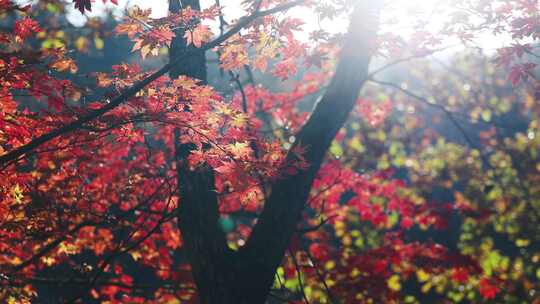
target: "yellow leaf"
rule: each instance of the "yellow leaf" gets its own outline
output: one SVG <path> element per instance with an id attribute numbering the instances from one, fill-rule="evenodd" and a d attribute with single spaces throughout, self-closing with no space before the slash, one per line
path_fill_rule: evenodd
<path id="1" fill-rule="evenodd" d="M 78 37 L 75 42 L 75 46 L 78 51 L 84 52 L 87 50 L 88 46 L 88 39 L 85 37 L 80 36 L 82 37 Z"/>
<path id="2" fill-rule="evenodd" d="M 64 253 L 67 255 L 71 255 L 75 254 L 79 252 L 79 248 L 76 245 L 64 242 L 62 242 L 58 247 L 58 253 Z"/>
<path id="3" fill-rule="evenodd" d="M 432 284 L 431 283 L 427 283 L 425 284 L 421 287 L 421 291 L 424 293 L 428 293 L 432 286 Z"/>
<path id="4" fill-rule="evenodd" d="M 51 257 L 42 257 L 42 262 L 48 266 L 52 266 L 55 262 L 55 259 Z"/>
<path id="5" fill-rule="evenodd" d="M 138 251 L 134 251 L 130 252 L 130 254 L 135 261 L 139 260 L 142 256 L 142 254 Z"/>
<path id="6" fill-rule="evenodd" d="M 248 143 L 235 142 L 234 144 L 230 144 L 228 148 L 235 158 L 239 158 L 248 157 L 251 151 L 251 148 L 250 148 Z"/>
<path id="7" fill-rule="evenodd" d="M 526 239 L 517 239 L 516 242 L 516 246 L 519 247 L 526 247 L 530 244 L 530 240 Z"/>
<path id="8" fill-rule="evenodd" d="M 104 41 L 100 37 L 96 35 L 94 38 L 94 42 L 96 49 L 100 50 L 103 49 L 104 45 Z"/>
<path id="9" fill-rule="evenodd" d="M 484 121 L 489 122 L 491 119 L 491 111 L 488 109 L 486 109 L 481 112 L 481 116 Z"/>
<path id="10" fill-rule="evenodd" d="M 248 119 L 248 116 L 245 114 L 243 113 L 239 113 L 233 116 L 232 115 L 231 126 L 238 128 L 242 128 L 240 127 L 244 126 Z"/>
<path id="11" fill-rule="evenodd" d="M 329 261 L 325 263 L 324 267 L 326 270 L 330 270 L 334 268 L 336 265 L 334 261 Z"/>
<path id="12" fill-rule="evenodd" d="M 151 45 L 149 44 L 145 44 L 147 45 L 142 46 L 140 50 L 142 58 L 145 59 L 150 52 L 151 54 Z"/>
<path id="13" fill-rule="evenodd" d="M 387 284 L 390 289 L 397 292 L 401 290 L 401 286 L 399 276 L 397 275 L 392 275 L 389 280 L 388 278 Z"/>
<path id="14" fill-rule="evenodd" d="M 429 274 L 424 271 L 425 270 L 420 269 L 416 271 L 416 274 L 419 282 L 424 282 L 428 280 L 429 278 Z"/>
<path id="15" fill-rule="evenodd" d="M 21 204 L 24 197 L 23 192 L 19 185 L 17 183 L 14 188 L 13 186 L 11 193 L 13 198 L 17 204 Z"/>
<path id="16" fill-rule="evenodd" d="M 65 58 L 60 60 L 59 60 L 50 65 L 52 66 L 51 67 L 61 72 L 69 70 L 72 73 L 76 73 L 78 69 L 73 59 Z"/>

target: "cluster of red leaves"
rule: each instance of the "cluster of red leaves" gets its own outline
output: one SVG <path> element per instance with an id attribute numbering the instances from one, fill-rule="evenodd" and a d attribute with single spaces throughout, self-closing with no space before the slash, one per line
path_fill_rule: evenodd
<path id="1" fill-rule="evenodd" d="M 25 18 L 17 20 L 14 25 L 14 32 L 17 39 L 17 40 L 21 41 L 41 31 L 41 30 L 37 21 L 30 19 L 32 18 L 25 17 Z"/>
<path id="2" fill-rule="evenodd" d="M 13 31 L 0 33 L 2 39 L 0 43 L 5 51 L 0 52 L 0 80 L 3 85 L 0 89 L 0 101 L 2 105 L 0 112 L 0 130 L 3 135 L 0 139 L 0 151 L 15 148 L 27 142 L 33 137 L 47 132 L 73 118 L 73 112 L 68 113 L 67 102 L 76 100 L 80 94 L 70 81 L 55 78 L 48 72 L 49 68 L 60 71 L 77 69 L 72 60 L 65 56 L 65 50 L 56 50 L 36 51 L 25 45 L 26 40 L 32 37 L 40 31 L 39 25 L 29 17 L 24 17 L 15 21 Z M 26 100 L 22 104 L 17 100 Z"/>
<path id="3" fill-rule="evenodd" d="M 364 299 L 374 299 L 382 297 L 387 301 L 400 299 L 399 291 L 390 286 L 388 282 L 398 270 L 400 281 L 404 282 L 412 278 L 419 269 L 428 274 L 440 274 L 454 268 L 467 269 L 472 273 L 479 273 L 479 268 L 473 260 L 467 257 L 451 254 L 442 246 L 428 242 L 424 243 L 417 242 L 411 243 L 402 242 L 402 236 L 398 233 L 389 233 L 385 236 L 382 244 L 376 248 L 357 254 L 347 254 L 347 249 L 340 252 L 339 264 L 335 268 L 330 270 L 329 277 L 339 283 L 333 289 L 336 294 L 344 295 L 344 299 L 352 303 L 361 294 Z"/>
<path id="4" fill-rule="evenodd" d="M 376 103 L 372 101 L 368 101 L 363 99 L 358 99 L 358 110 L 361 117 L 365 118 L 370 126 L 375 127 L 379 125 L 384 122 L 385 118 L 390 114 L 393 107 L 391 101 L 387 100 L 380 102 Z"/>
<path id="5" fill-rule="evenodd" d="M 255 136 L 262 124 L 247 124 L 255 119 L 256 107 L 249 113 L 241 112 L 241 102 L 236 95 L 232 103 L 225 102 L 211 87 L 200 85 L 195 80 L 184 77 L 174 80 L 162 76 L 124 104 L 89 124 L 82 130 L 51 141 L 41 147 L 38 153 L 2 170 L 0 225 L 9 229 L 1 229 L 0 265 L 8 271 L 7 287 L 31 280 L 43 269 L 67 264 L 76 277 L 108 278 L 105 282 L 99 282 L 91 293 L 93 297 L 114 302 L 119 300 L 144 301 L 139 297 L 130 297 L 127 292 L 138 285 L 138 279 L 123 272 L 122 262 L 106 262 L 94 265 L 80 265 L 73 257 L 88 251 L 104 261 L 126 253 L 142 267 L 152 269 L 162 286 L 154 294 L 155 298 L 166 302 L 171 297 L 192 298 L 192 282 L 185 268 L 175 266 L 174 252 L 182 245 L 174 214 L 179 199 L 175 196 L 176 180 L 173 157 L 173 130 L 180 125 L 187 130 L 181 140 L 195 144 L 198 149 L 189 157 L 192 167 L 208 162 L 220 175 L 215 185 L 222 194 L 221 210 L 232 212 L 244 209 L 255 210 L 260 207 L 261 195 L 259 184 L 277 178 L 282 168 L 305 168 L 300 149 L 295 163 L 283 164 L 285 151 L 279 143 L 257 140 Z M 28 54 L 28 59 L 15 52 L 3 54 L 0 73 L 3 85 L 0 144 L 3 152 L 23 145 L 35 136 L 45 133 L 106 104 L 107 100 L 75 104 L 71 97 L 76 91 L 69 81 L 54 78 L 46 69 L 67 70 L 73 63 L 61 49 Z M 148 75 L 135 65 L 122 64 L 112 67 L 112 73 L 95 73 L 98 86 L 108 91 L 111 97 Z M 287 93 L 273 94 L 266 92 L 264 96 L 255 89 L 248 89 L 248 103 L 254 105 L 264 98 L 269 107 L 281 108 L 286 104 L 291 110 L 300 98 L 314 91 L 314 82 Z M 19 40 L 9 37 L 9 43 L 23 44 L 37 30 L 32 19 L 21 19 L 16 23 Z M 27 93 L 31 98 L 19 98 Z"/>
<path id="6" fill-rule="evenodd" d="M 376 175 L 364 176 L 344 167 L 337 160 L 325 164 L 321 171 L 320 178 L 315 181 L 314 189 L 324 189 L 312 198 L 311 207 L 320 210 L 320 214 L 336 219 L 345 217 L 344 209 L 349 210 L 354 209 L 363 221 L 372 223 L 377 228 L 390 228 L 399 222 L 391 220 L 391 213 L 396 213 L 400 216 L 399 226 L 404 229 L 409 229 L 416 224 L 425 228 L 432 226 L 437 229 L 443 229 L 447 226 L 446 218 L 452 211 L 452 207 L 448 204 L 431 204 L 415 201 L 411 195 L 407 195 L 406 186 L 402 181 L 390 178 L 389 172 L 382 172 Z M 348 193 L 349 198 L 343 202 L 343 193 Z"/>
<path id="7" fill-rule="evenodd" d="M 185 282 L 191 281 L 172 267 L 174 250 L 181 245 L 178 229 L 172 216 L 177 200 L 173 195 L 174 191 L 175 175 L 170 166 L 170 155 L 167 150 L 159 152 L 149 146 L 144 136 L 149 136 L 149 132 L 133 122 L 153 120 L 157 125 L 177 118 L 163 115 L 159 99 L 165 96 L 179 96 L 174 92 L 164 92 L 166 87 L 162 86 L 160 91 L 143 102 L 142 98 L 135 98 L 125 107 L 117 109 L 89 127 L 92 132 L 74 135 L 52 142 L 50 146 L 44 148 L 46 152 L 39 157 L 22 162 L 21 166 L 32 167 L 31 171 L 11 167 L 2 171 L 2 204 L 3 209 L 2 227 L 12 227 L 2 242 L 2 265 L 8 269 L 18 267 L 32 261 L 11 280 L 23 280 L 31 277 L 42 268 L 67 263 L 74 270 L 79 266 L 71 257 L 90 249 L 96 257 L 104 257 L 121 252 L 129 253 L 140 264 L 156 269 L 156 275 L 162 280 Z M 125 290 L 113 284 L 119 280 L 129 288 L 130 279 L 119 270 L 120 265 L 104 265 L 98 270 L 94 264 L 87 272 L 93 275 L 101 272 L 113 275 L 106 287 L 101 288 L 100 297 L 112 299 Z M 28 127 L 42 128 L 47 121 L 48 115 L 29 118 Z M 59 242 L 59 245 L 34 261 L 35 254 L 46 249 L 49 242 Z M 136 69 L 126 66 L 115 67 L 117 75 Z M 110 82 L 126 85 L 134 79 L 114 79 Z M 35 234 L 36 238 L 19 241 Z M 172 144 L 171 139 L 167 138 L 167 143 Z M 48 150 L 55 147 L 64 147 L 59 149 Z"/>
<path id="8" fill-rule="evenodd" d="M 450 205 L 432 204 L 416 201 L 402 181 L 392 178 L 391 172 L 384 171 L 372 176 L 362 175 L 344 167 L 337 161 L 331 161 L 322 168 L 314 186 L 318 191 L 312 193 L 309 204 L 315 212 L 332 224 L 334 231 L 321 228 L 303 236 L 306 243 L 305 248 L 295 247 L 301 260 L 307 265 L 315 264 L 324 269 L 326 280 L 333 282 L 331 290 L 350 303 L 363 299 L 384 299 L 388 301 L 400 299 L 399 290 L 392 289 L 388 282 L 397 272 L 401 281 L 406 281 L 420 269 L 425 273 L 434 275 L 447 273 L 451 270 L 451 278 L 457 282 L 466 283 L 472 275 L 481 275 L 482 271 L 473 258 L 450 251 L 443 246 L 432 242 L 406 242 L 405 232 L 414 226 L 424 229 L 432 228 L 440 230 L 445 228 L 450 214 L 455 211 Z M 365 235 L 358 231 L 368 222 L 381 233 L 380 243 L 374 247 L 359 246 L 357 238 L 365 237 L 362 243 L 366 242 Z M 303 274 L 317 282 L 317 268 L 312 266 L 303 270 Z M 295 265 L 291 263 L 285 266 L 286 278 L 296 278 Z M 493 288 L 488 292 L 480 291 L 485 298 L 490 298 Z M 305 221 L 317 226 L 317 221 L 307 217 Z M 352 214 L 358 214 L 359 222 L 351 221 Z M 309 251 L 309 256 L 304 255 L 303 250 Z M 335 246 L 335 242 L 341 242 L 342 246 Z"/>
<path id="9" fill-rule="evenodd" d="M 494 299 L 499 292 L 499 288 L 492 280 L 485 278 L 480 281 L 479 291 L 483 297 L 487 300 Z"/>
<path id="10" fill-rule="evenodd" d="M 143 10 L 136 6 L 129 9 L 128 13 L 124 18 L 124 22 L 115 27 L 118 34 L 124 34 L 134 41 L 133 51 L 140 51 L 143 59 L 148 55 L 157 56 L 163 47 L 170 47 L 176 30 L 181 29 L 185 32 L 184 38 L 188 41 L 188 45 L 192 44 L 197 47 L 201 47 L 203 43 L 208 42 L 213 35 L 209 27 L 194 20 L 214 20 L 219 14 L 219 10 L 217 6 L 212 6 L 199 12 L 188 7 L 176 14 L 171 14 L 166 17 L 158 19 L 150 18 L 151 9 Z"/>

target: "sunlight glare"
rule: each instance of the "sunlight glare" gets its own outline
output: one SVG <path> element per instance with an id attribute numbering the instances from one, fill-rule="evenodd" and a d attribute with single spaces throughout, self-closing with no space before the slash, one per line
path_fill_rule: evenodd
<path id="1" fill-rule="evenodd" d="M 419 31 L 435 34 L 443 30 L 446 23 L 450 20 L 451 14 L 456 12 L 455 0 L 386 0 L 385 7 L 381 15 L 381 32 L 399 36 L 406 40 L 410 39 L 413 34 Z M 348 21 L 346 17 L 335 18 L 331 20 L 319 20 L 318 16 L 311 10 L 306 8 L 294 8 L 289 11 L 288 15 L 301 18 L 304 22 L 304 32 L 298 33 L 300 39 L 307 39 L 310 32 L 320 28 L 332 33 L 346 32 Z M 118 0 L 118 6 L 102 3 L 102 1 L 93 2 L 93 11 L 87 16 L 104 16 L 107 10 L 112 11 L 114 15 L 120 17 L 127 6 L 137 5 L 144 9 L 152 7 L 152 17 L 161 17 L 167 15 L 168 1 L 164 0 L 156 1 L 134 0 Z M 476 37 L 475 43 L 489 52 L 493 51 L 508 41 L 502 37 L 494 38 L 490 32 Z M 238 0 L 220 0 L 223 11 L 228 20 L 237 19 L 246 14 L 241 8 Z M 81 27 L 86 20 L 77 10 L 73 9 L 67 17 L 74 24 Z M 202 7 L 207 7 L 215 3 L 215 0 L 201 0 Z M 444 40 L 442 46 L 455 45 L 456 41 Z M 217 32 L 217 22 L 209 25 Z"/>

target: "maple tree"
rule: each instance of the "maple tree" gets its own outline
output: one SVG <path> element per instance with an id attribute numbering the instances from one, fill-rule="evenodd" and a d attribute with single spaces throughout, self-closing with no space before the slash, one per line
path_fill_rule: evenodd
<path id="1" fill-rule="evenodd" d="M 0 299 L 11 304 L 47 301 L 66 303 L 256 303 L 275 302 L 308 303 L 529 302 L 538 303 L 540 248 L 538 244 L 540 114 L 537 100 L 540 88 L 536 73 L 539 3 L 530 0 L 472 1 L 455 0 L 442 14 L 448 19 L 442 26 L 429 28 L 421 15 L 408 38 L 385 28 L 385 12 L 391 10 L 392 1 L 243 1 L 244 17 L 229 20 L 219 2 L 203 8 L 197 0 L 170 0 L 168 16 L 155 18 L 149 9 L 130 7 L 110 34 L 99 20 L 90 17 L 82 33 L 57 26 L 71 7 L 84 14 L 92 9 L 91 0 L 40 1 L 28 7 L 11 0 L 0 0 L 0 15 L 8 20 L 0 33 Z M 126 59 L 107 70 L 91 70 L 83 75 L 74 53 L 99 52 L 106 44 L 107 34 L 128 38 L 141 64 Z M 470 50 L 443 62 L 428 57 L 444 49 L 448 40 L 474 49 L 476 36 L 486 32 L 508 36 L 509 42 L 492 56 Z M 346 33 L 333 33 L 322 26 L 300 39 L 304 22 L 286 12 L 299 7 L 331 22 L 348 17 L 351 22 Z M 222 91 L 210 76 L 212 60 L 216 74 L 231 81 Z M 144 64 L 157 58 L 169 60 L 162 66 Z M 370 63 L 382 57 L 388 60 L 370 69 Z"/>

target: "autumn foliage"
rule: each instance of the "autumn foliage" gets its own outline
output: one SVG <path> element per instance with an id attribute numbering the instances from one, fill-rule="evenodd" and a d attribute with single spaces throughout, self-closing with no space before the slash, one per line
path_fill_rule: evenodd
<path id="1" fill-rule="evenodd" d="M 131 6 L 109 28 L 100 18 L 89 18 L 81 29 L 65 23 L 70 9 L 81 15 L 92 11 L 92 0 L 40 1 L 23 7 L 18 1 L 0 0 L 0 250 L 0 301 L 8 303 L 193 303 L 206 300 L 197 268 L 182 225 L 190 191 L 210 180 L 211 188 L 206 195 L 217 200 L 215 227 L 224 237 L 228 254 L 235 256 L 254 243 L 251 237 L 286 182 L 306 194 L 276 270 L 268 293 L 261 296 L 274 303 L 540 303 L 540 232 L 537 224 L 540 216 L 540 86 L 537 72 L 540 4 L 531 0 L 473 1 L 455 0 L 440 13 L 445 23 L 435 29 L 420 15 L 409 36 L 390 29 L 402 20 L 393 20 L 392 0 L 383 5 L 368 1 L 244 1 L 238 5 L 244 17 L 230 18 L 218 1 L 200 9 L 184 6 L 162 17 L 152 17 L 152 10 Z M 353 110 L 342 113 L 349 120 L 333 129 L 331 111 L 340 116 L 340 99 L 320 114 L 318 110 L 339 93 L 332 90 L 348 62 L 365 58 L 372 68 L 350 67 L 366 74 L 354 91 Z M 104 46 L 128 38 L 130 52 L 107 69 L 81 71 L 82 55 L 97 54 L 105 59 Z M 357 15 L 360 6 L 381 22 L 354 37 L 355 18 L 348 33 L 324 28 L 324 24 Z M 179 63 L 183 64 L 207 52 L 209 79 L 166 75 Z M 482 52 L 475 39 L 487 33 L 506 43 L 491 53 Z M 288 12 L 297 9 L 317 16 L 322 25 L 316 29 L 306 26 L 307 21 Z M 321 137 L 321 143 L 327 134 L 332 134 L 328 149 L 298 139 Z M 435 55 L 446 50 L 449 41 L 466 49 L 439 59 Z M 306 185 L 294 178 L 318 168 Z M 180 42 L 185 49 L 177 59 L 167 56 Z M 319 147 L 325 156 L 316 164 L 313 155 Z M 286 196 L 280 207 L 296 209 Z M 198 238 L 208 238 L 206 229 Z M 358 36 L 366 40 L 350 41 Z"/>

